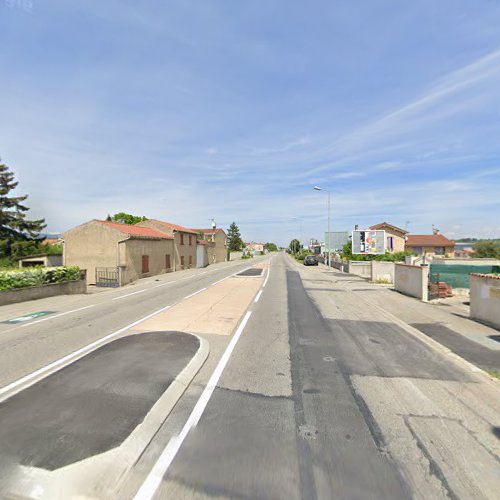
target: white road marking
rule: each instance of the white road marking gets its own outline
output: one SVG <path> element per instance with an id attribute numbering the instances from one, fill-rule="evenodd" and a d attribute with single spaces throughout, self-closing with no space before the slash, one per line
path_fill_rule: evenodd
<path id="1" fill-rule="evenodd" d="M 33 322 L 22 325 L 21 328 L 29 327 L 30 326 L 46 321 L 50 320 L 69 314 L 87 309 L 91 308 L 95 306 L 95 304 L 83 307 L 58 314 L 47 317 L 44 318 Z"/>
<path id="2" fill-rule="evenodd" d="M 55 368 L 64 364 L 72 359 L 77 357 L 81 354 L 91 350 L 93 348 L 133 327 L 171 307 L 172 306 L 166 306 L 128 325 L 89 344 L 33 372 L 1 388 L 0 389 L 0 396 L 25 383 Z"/>
<path id="3" fill-rule="evenodd" d="M 197 402 L 179 435 L 172 437 L 133 499 L 135 500 L 148 500 L 152 498 L 157 490 L 170 465 L 173 461 L 189 431 L 197 425 L 211 397 L 237 343 L 252 313 L 249 310 L 244 317 L 211 376 L 203 392 Z"/>
<path id="4" fill-rule="evenodd" d="M 112 300 L 119 300 L 127 297 L 130 296 L 137 294 L 142 293 L 146 291 L 147 291 L 147 289 L 143 289 L 138 291 L 137 291 L 121 296 L 113 298 Z"/>
<path id="5" fill-rule="evenodd" d="M 265 287 L 269 279 L 270 271 L 270 267 L 269 265 L 266 278 L 263 284 L 263 287 Z"/>
<path id="6" fill-rule="evenodd" d="M 183 298 L 186 299 L 190 298 L 198 294 L 207 289 L 206 287 L 204 288 L 203 288 Z"/>
<path id="7" fill-rule="evenodd" d="M 262 294 L 263 290 L 260 290 L 256 297 L 254 301 L 256 303 L 258 302 Z"/>

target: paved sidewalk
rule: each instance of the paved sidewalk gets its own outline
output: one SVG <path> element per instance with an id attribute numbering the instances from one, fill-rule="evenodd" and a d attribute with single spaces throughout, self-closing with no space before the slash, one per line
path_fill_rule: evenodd
<path id="1" fill-rule="evenodd" d="M 359 294 L 362 299 L 383 309 L 445 346 L 466 360 L 487 371 L 500 371 L 500 331 L 465 317 L 456 308 L 438 304 L 424 303 L 414 298 L 406 296 L 386 287 L 373 284 L 360 277 L 333 270 L 330 279 L 346 288 Z M 322 266 L 323 276 L 328 276 L 330 272 L 326 266 Z"/>

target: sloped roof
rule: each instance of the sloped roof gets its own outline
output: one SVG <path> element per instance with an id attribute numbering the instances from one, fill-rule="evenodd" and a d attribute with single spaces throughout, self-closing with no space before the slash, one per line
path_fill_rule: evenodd
<path id="1" fill-rule="evenodd" d="M 123 224 L 114 222 L 97 220 L 95 221 L 105 226 L 119 231 L 130 236 L 145 238 L 151 238 L 168 239 L 172 241 L 173 237 L 162 232 L 157 230 L 145 227 L 134 225 Z"/>
<path id="2" fill-rule="evenodd" d="M 155 219 L 149 219 L 151 220 L 167 227 L 176 231 L 181 232 L 189 233 L 193 234 L 197 234 L 196 230 L 191 229 L 175 224 Z"/>
<path id="3" fill-rule="evenodd" d="M 431 246 L 451 247 L 455 245 L 455 242 L 451 240 L 440 234 L 435 234 L 431 235 L 407 235 L 406 246 L 410 247 Z"/>
<path id="4" fill-rule="evenodd" d="M 212 235 L 224 230 L 221 228 L 216 228 L 215 230 L 212 228 L 191 228 L 194 232 Z"/>
<path id="5" fill-rule="evenodd" d="M 377 230 L 381 229 L 385 227 L 388 227 L 392 229 L 402 233 L 403 234 L 408 234 L 408 231 L 405 230 L 386 222 L 383 222 L 378 224 L 374 225 L 369 228 L 371 230 Z"/>

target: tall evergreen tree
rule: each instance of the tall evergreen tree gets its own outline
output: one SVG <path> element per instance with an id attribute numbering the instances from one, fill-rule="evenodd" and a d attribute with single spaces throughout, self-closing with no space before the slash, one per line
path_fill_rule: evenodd
<path id="1" fill-rule="evenodd" d="M 7 165 L 0 163 L 0 239 L 5 241 L 5 253 L 10 256 L 12 243 L 19 241 L 36 240 L 40 232 L 46 227 L 44 219 L 32 220 L 27 220 L 26 217 L 29 208 L 22 204 L 28 197 L 28 195 L 20 196 L 9 196 L 9 193 L 17 187 L 18 183 L 14 179 L 14 174 L 9 169 Z"/>
<path id="2" fill-rule="evenodd" d="M 240 235 L 239 228 L 234 221 L 230 226 L 227 233 L 228 237 L 228 251 L 240 251 L 242 247 L 243 242 Z"/>

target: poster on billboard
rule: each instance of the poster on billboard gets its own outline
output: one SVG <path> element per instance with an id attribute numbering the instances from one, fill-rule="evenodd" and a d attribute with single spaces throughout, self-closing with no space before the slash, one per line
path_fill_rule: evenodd
<path id="1" fill-rule="evenodd" d="M 375 255 L 385 254 L 385 243 L 386 239 L 384 230 L 354 230 L 352 233 L 352 254 Z"/>

